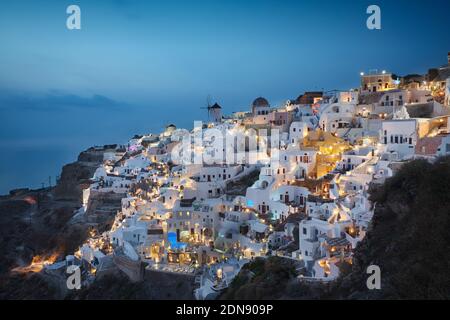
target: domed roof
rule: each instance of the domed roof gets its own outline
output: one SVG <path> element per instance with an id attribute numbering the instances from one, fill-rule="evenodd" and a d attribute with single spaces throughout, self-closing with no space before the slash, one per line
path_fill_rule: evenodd
<path id="1" fill-rule="evenodd" d="M 269 107 L 269 103 L 266 99 L 262 97 L 259 97 L 255 99 L 252 104 L 253 107 Z"/>

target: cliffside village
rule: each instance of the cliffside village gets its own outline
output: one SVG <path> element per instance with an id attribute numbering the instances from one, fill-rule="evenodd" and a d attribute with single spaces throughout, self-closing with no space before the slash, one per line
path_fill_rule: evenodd
<path id="1" fill-rule="evenodd" d="M 189 131 L 169 124 L 162 133 L 136 136 L 123 146 L 97 147 L 105 159 L 83 191 L 83 204 L 76 216 L 84 215 L 92 197 L 101 194 L 115 194 L 121 197 L 122 208 L 116 215 L 111 230 L 100 234 L 93 232 L 92 236 L 75 254 L 66 257 L 65 265 L 84 265 L 87 280 L 105 273 L 113 266 L 118 267 L 133 281 L 140 281 L 147 271 L 191 275 L 197 284 L 194 294 L 197 299 L 212 299 L 228 286 L 244 264 L 257 257 L 278 256 L 298 261 L 299 281 L 332 281 L 338 277 L 341 263 L 352 263 L 353 251 L 368 231 L 376 204 L 369 202 L 369 187 L 373 184 L 381 184 L 395 173 L 405 162 L 418 158 L 432 159 L 450 153 L 450 52 L 447 65 L 432 69 L 426 74 L 400 77 L 390 72 L 373 70 L 360 74 L 360 87 L 348 91 L 308 92 L 279 106 L 273 106 L 263 97 L 256 98 L 251 104 L 249 110 L 225 116 L 217 103 L 207 107 L 209 121 Z M 240 140 L 243 153 L 240 161 L 185 162 L 175 159 L 183 142 L 202 138 L 186 157 L 214 156 L 219 150 L 206 133 L 212 128 L 228 137 L 256 135 L 257 145 Z M 246 161 L 252 154 L 256 154 L 253 161 Z M 260 139 L 268 148 L 261 148 Z M 271 139 L 276 131 L 278 139 Z M 222 144 L 224 152 L 228 144 Z"/>

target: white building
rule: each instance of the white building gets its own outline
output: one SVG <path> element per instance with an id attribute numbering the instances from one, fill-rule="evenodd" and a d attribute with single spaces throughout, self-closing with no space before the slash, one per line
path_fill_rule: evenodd
<path id="1" fill-rule="evenodd" d="M 355 105 L 350 103 L 332 103 L 330 104 L 326 104 L 321 106 L 320 114 L 319 127 L 324 131 L 335 133 L 340 129 L 349 129 L 352 125 L 352 121 L 354 117 L 355 113 Z"/>
<path id="2" fill-rule="evenodd" d="M 307 123 L 300 121 L 295 121 L 291 123 L 289 130 L 289 143 L 294 144 L 296 144 L 302 141 L 307 136 L 308 132 L 308 127 Z"/>
<path id="3" fill-rule="evenodd" d="M 449 77 L 446 81 L 445 99 L 445 105 L 448 107 L 450 107 L 450 79 Z"/>
<path id="4" fill-rule="evenodd" d="M 407 120 L 386 120 L 382 122 L 382 128 L 380 134 L 380 141 L 384 148 L 385 152 L 393 154 L 396 159 L 400 160 L 406 158 L 414 154 L 418 136 L 417 128 L 418 124 L 416 119 L 409 119 Z"/>

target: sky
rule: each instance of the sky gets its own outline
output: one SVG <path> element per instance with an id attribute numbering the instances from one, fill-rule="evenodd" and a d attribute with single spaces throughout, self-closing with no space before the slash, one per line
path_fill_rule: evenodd
<path id="1" fill-rule="evenodd" d="M 371 69 L 384 69 L 398 74 L 425 73 L 428 68 L 444 64 L 450 47 L 450 28 L 447 21 L 450 2 L 445 0 L 413 1 L 366 1 L 362 0 L 340 1 L 292 1 L 246 0 L 172 1 L 74 0 L 36 1 L 13 0 L 0 3 L 0 149 L 0 195 L 15 187 L 38 187 L 51 176 L 59 175 L 62 164 L 74 161 L 80 151 L 92 145 L 110 143 L 123 143 L 135 133 L 159 132 L 167 123 L 190 128 L 195 120 L 206 120 L 205 104 L 208 96 L 222 106 L 225 113 L 248 109 L 254 97 L 265 96 L 273 106 L 294 98 L 306 90 L 341 90 L 359 86 L 359 72 Z M 81 30 L 67 30 L 66 25 L 66 8 L 73 3 L 81 8 Z M 375 3 L 381 7 L 381 30 L 368 30 L 366 7 Z"/>

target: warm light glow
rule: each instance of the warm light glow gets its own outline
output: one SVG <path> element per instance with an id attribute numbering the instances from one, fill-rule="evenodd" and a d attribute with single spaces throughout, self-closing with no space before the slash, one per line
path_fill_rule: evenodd
<path id="1" fill-rule="evenodd" d="M 30 265 L 23 267 L 18 267 L 11 270 L 14 272 L 23 273 L 34 272 L 32 273 L 37 273 L 43 270 L 43 268 L 47 265 L 53 264 L 56 260 L 59 255 L 60 254 L 54 253 L 53 254 L 46 258 L 43 257 L 39 255 L 33 257 L 31 262 Z"/>

